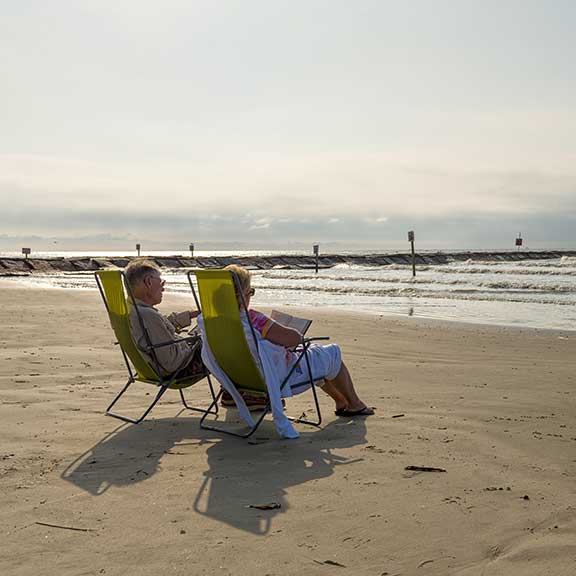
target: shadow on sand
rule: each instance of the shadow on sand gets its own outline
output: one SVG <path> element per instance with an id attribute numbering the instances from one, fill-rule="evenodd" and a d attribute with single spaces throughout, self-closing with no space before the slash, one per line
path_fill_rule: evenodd
<path id="1" fill-rule="evenodd" d="M 194 498 L 194 512 L 255 534 L 269 533 L 273 517 L 289 508 L 286 495 L 288 487 L 331 476 L 335 467 L 357 462 L 334 453 L 334 450 L 365 444 L 366 426 L 363 418 L 353 420 L 339 419 L 329 423 L 321 429 L 300 426 L 301 437 L 297 440 L 282 440 L 278 438 L 270 421 L 264 424 L 255 438 L 249 441 L 222 435 L 215 432 L 200 430 L 196 417 L 156 419 L 137 425 L 122 425 L 114 430 L 69 465 L 62 475 L 63 479 L 96 496 L 105 493 L 111 486 L 124 486 L 145 481 L 158 472 L 162 457 L 190 445 L 206 446 L 207 470 Z M 248 505 L 277 503 L 279 508 L 272 510 L 246 509 Z"/>

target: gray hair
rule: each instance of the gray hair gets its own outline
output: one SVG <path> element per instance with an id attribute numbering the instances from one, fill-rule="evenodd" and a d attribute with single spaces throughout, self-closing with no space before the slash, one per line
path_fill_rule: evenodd
<path id="1" fill-rule="evenodd" d="M 128 285 L 133 289 L 149 275 L 159 273 L 160 269 L 154 261 L 145 259 L 136 259 L 131 261 L 125 269 L 125 274 Z"/>

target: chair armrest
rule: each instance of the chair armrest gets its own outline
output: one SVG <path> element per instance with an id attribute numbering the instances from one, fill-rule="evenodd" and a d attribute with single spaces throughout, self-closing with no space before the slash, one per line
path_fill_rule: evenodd
<path id="1" fill-rule="evenodd" d="M 191 336 L 189 337 L 180 338 L 177 340 L 173 340 L 160 343 L 146 347 L 149 351 L 150 350 L 167 346 L 175 344 L 182 342 L 191 341 L 199 341 L 199 337 L 197 336 Z"/>
<path id="2" fill-rule="evenodd" d="M 328 337 L 323 336 L 325 337 L 303 337 L 301 343 L 296 346 L 292 349 L 295 352 L 304 348 L 308 348 L 312 342 L 317 341 L 325 341 L 331 339 Z"/>
<path id="3" fill-rule="evenodd" d="M 320 341 L 324 340 L 325 341 L 330 339 L 329 337 L 325 336 L 321 337 L 304 337 L 302 340 L 302 344 L 310 343 L 311 342 L 316 341 Z"/>

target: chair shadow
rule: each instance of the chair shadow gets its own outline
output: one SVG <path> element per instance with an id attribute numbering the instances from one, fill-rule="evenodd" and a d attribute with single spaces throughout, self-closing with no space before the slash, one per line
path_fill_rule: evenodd
<path id="1" fill-rule="evenodd" d="M 114 485 L 120 487 L 145 481 L 158 471 L 162 457 L 183 440 L 196 440 L 199 445 L 209 442 L 215 437 L 213 433 L 206 433 L 198 427 L 199 420 L 194 416 L 150 419 L 137 425 L 121 424 L 67 466 L 60 477 L 95 496 L 101 495 Z"/>
<path id="2" fill-rule="evenodd" d="M 337 449 L 346 448 L 366 443 L 366 426 L 363 418 L 351 420 L 338 419 L 319 429 L 301 426 L 299 440 L 283 440 L 278 438 L 271 421 L 263 424 L 256 436 L 249 441 L 199 429 L 197 416 L 151 420 L 137 425 L 121 425 L 72 462 L 61 475 L 63 479 L 96 496 L 104 494 L 111 486 L 124 486 L 145 481 L 158 471 L 163 456 L 177 445 L 206 445 L 208 467 L 194 499 L 194 512 L 254 534 L 263 535 L 269 532 L 274 516 L 285 512 L 289 507 L 286 497 L 288 487 L 331 476 L 336 466 L 351 464 L 362 459 L 348 459 L 332 452 Z M 279 506 L 275 509 L 263 510 L 248 507 L 271 503 Z M 235 414 L 229 410 L 227 420 L 234 420 Z"/>
<path id="3" fill-rule="evenodd" d="M 280 440 L 275 438 L 269 442 L 252 444 L 235 442 L 232 450 L 228 442 L 221 442 L 207 447 L 208 468 L 204 473 L 204 480 L 198 490 L 194 503 L 194 509 L 197 513 L 257 535 L 265 535 L 270 531 L 274 517 L 287 511 L 290 507 L 287 498 L 287 489 L 293 486 L 328 477 L 333 474 L 335 467 L 352 464 L 363 459 L 349 459 L 334 453 L 333 450 L 366 443 L 366 428 L 364 419 L 348 420 L 339 419 L 331 422 L 319 431 L 306 427 L 298 440 Z M 276 508 L 264 510 L 249 507 L 270 504 Z"/>

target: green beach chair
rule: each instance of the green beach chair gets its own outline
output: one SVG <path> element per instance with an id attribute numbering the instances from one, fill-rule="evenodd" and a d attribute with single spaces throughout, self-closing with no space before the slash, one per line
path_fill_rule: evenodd
<path id="1" fill-rule="evenodd" d="M 210 349 L 218 365 L 240 393 L 267 395 L 267 386 L 263 375 L 258 367 L 250 350 L 240 315 L 240 305 L 245 311 L 246 305 L 241 289 L 236 291 L 241 295 L 242 305 L 238 304 L 235 288 L 239 283 L 236 274 L 228 270 L 217 269 L 189 270 L 188 278 L 195 302 L 202 315 L 206 339 Z M 308 349 L 313 341 L 330 339 L 324 336 L 314 338 L 303 338 L 301 344 L 296 350 L 298 355 L 296 364 L 281 384 L 281 389 L 285 386 L 297 365 L 302 361 L 306 363 L 308 375 L 303 385 L 311 384 L 316 412 L 316 421 L 310 421 L 303 418 L 290 418 L 290 420 L 319 427 L 321 423 L 321 415 L 316 390 L 308 357 Z M 201 417 L 200 424 L 201 428 L 225 433 L 244 438 L 251 436 L 259 426 L 271 408 L 270 401 L 257 421 L 248 431 L 240 433 L 223 426 L 215 426 L 206 422 L 208 412 Z M 255 330 L 248 315 L 252 336 L 258 350 Z M 222 394 L 222 389 L 210 408 L 214 407 Z M 194 285 L 192 277 L 196 279 L 197 291 Z"/>
<path id="2" fill-rule="evenodd" d="M 210 409 L 216 415 L 218 411 L 214 389 L 207 369 L 198 375 L 179 377 L 180 370 L 168 376 L 161 376 L 161 371 L 155 353 L 155 349 L 172 344 L 168 342 L 152 345 L 141 316 L 135 303 L 134 297 L 125 279 L 124 273 L 119 270 L 103 270 L 95 272 L 96 281 L 109 317 L 110 322 L 128 370 L 128 381 L 106 410 L 106 415 L 111 416 L 130 423 L 139 423 L 145 418 L 168 389 L 175 389 L 179 391 L 182 402 L 186 409 L 203 413 Z M 133 418 L 112 412 L 114 406 L 127 390 L 132 383 L 136 381 L 153 385 L 158 387 L 158 392 L 152 402 L 139 418 Z M 212 406 L 207 409 L 192 407 L 187 404 L 182 390 L 194 384 L 203 378 L 207 378 L 212 398 Z M 148 350 L 153 361 L 148 361 L 141 353 L 135 343 L 130 330 L 129 311 L 129 302 L 134 306 L 142 329 L 148 344 Z"/>

